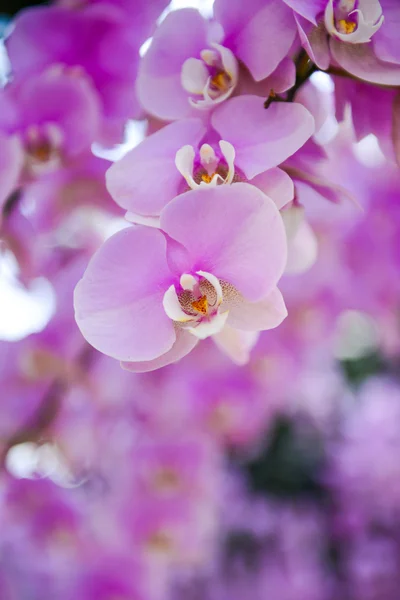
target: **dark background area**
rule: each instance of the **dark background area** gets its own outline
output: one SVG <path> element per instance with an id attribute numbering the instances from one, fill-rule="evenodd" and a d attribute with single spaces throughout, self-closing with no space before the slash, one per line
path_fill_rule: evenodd
<path id="1" fill-rule="evenodd" d="M 0 0 L 0 16 L 6 15 L 7 17 L 15 15 L 19 11 L 24 8 L 32 6 L 39 5 L 47 4 L 49 3 L 42 0 Z"/>

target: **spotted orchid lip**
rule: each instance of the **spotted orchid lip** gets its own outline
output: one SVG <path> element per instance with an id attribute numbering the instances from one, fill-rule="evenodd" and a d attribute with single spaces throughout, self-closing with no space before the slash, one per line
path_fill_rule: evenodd
<path id="1" fill-rule="evenodd" d="M 220 281 L 213 274 L 200 270 L 194 275 L 185 273 L 180 278 L 180 284 L 182 291 L 178 294 L 174 285 L 170 286 L 164 295 L 163 302 L 164 309 L 168 317 L 172 319 L 179 326 L 184 328 L 200 339 L 204 339 L 222 330 L 225 325 L 229 311 L 220 312 L 219 309 L 223 301 L 223 293 Z"/>

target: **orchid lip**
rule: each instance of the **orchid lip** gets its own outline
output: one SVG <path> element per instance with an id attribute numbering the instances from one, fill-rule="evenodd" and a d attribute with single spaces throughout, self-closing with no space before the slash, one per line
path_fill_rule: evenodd
<path id="1" fill-rule="evenodd" d="M 24 137 L 24 141 L 27 169 L 34 174 L 53 170 L 59 166 L 62 160 L 61 151 L 64 139 L 63 134 L 57 124 L 49 122 L 40 126 L 33 124 L 26 129 Z"/>
<path id="2" fill-rule="evenodd" d="M 189 97 L 189 102 L 194 108 L 201 109 L 209 109 L 225 100 L 231 95 L 237 84 L 238 78 L 238 66 L 237 61 L 233 53 L 227 48 L 216 43 L 210 43 L 212 49 L 205 49 L 200 52 L 200 59 L 190 58 L 186 60 L 182 67 L 181 76 L 182 87 L 195 97 Z"/>
<path id="3" fill-rule="evenodd" d="M 368 43 L 373 35 L 378 31 L 383 23 L 384 17 L 379 2 L 376 2 L 378 11 L 374 19 L 370 19 L 364 14 L 362 5 L 356 6 L 356 2 L 352 0 L 340 2 L 338 6 L 334 8 L 333 0 L 329 0 L 325 10 L 324 18 L 327 31 L 333 36 L 342 41 L 356 44 L 363 43 Z"/>
<path id="4" fill-rule="evenodd" d="M 221 331 L 225 324 L 229 311 L 220 312 L 219 308 L 223 301 L 223 293 L 221 285 L 217 277 L 210 273 L 199 270 L 194 275 L 186 273 L 181 275 L 180 280 L 181 290 L 178 294 L 174 285 L 170 286 L 164 295 L 163 304 L 167 316 L 173 320 L 177 326 L 184 328 L 197 337 L 203 339 Z"/>
<path id="5" fill-rule="evenodd" d="M 196 189 L 202 187 L 209 186 L 214 187 L 220 184 L 232 184 L 235 174 L 235 168 L 234 164 L 235 156 L 235 150 L 231 143 L 224 140 L 219 140 L 219 146 L 220 152 L 224 162 L 217 156 L 214 149 L 208 144 L 204 144 L 200 147 L 199 154 L 199 165 L 195 169 L 195 162 L 196 154 L 194 148 L 189 145 L 184 146 L 177 151 L 175 160 L 175 164 L 178 170 L 182 175 L 191 189 Z"/>

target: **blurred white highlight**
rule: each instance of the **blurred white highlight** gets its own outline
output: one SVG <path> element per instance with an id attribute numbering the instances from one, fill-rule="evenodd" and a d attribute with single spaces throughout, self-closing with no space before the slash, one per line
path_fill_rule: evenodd
<path id="1" fill-rule="evenodd" d="M 4 86 L 7 80 L 10 69 L 10 65 L 3 40 L 0 39 L 0 86 Z"/>
<path id="2" fill-rule="evenodd" d="M 317 71 L 311 75 L 310 79 L 315 86 L 322 91 L 325 92 L 333 93 L 334 89 L 334 84 L 332 79 L 330 75 L 321 71 Z"/>
<path id="3" fill-rule="evenodd" d="M 0 257 L 0 340 L 17 341 L 32 333 L 40 331 L 46 326 L 55 311 L 55 297 L 53 289 L 48 280 L 42 277 L 33 280 L 28 288 L 24 288 L 18 281 L 16 277 L 16 267 L 15 260 L 11 254 L 6 253 Z"/>
<path id="4" fill-rule="evenodd" d="M 382 165 L 387 161 L 379 146 L 377 138 L 374 134 L 370 134 L 358 142 L 354 144 L 354 152 L 358 160 L 364 165 L 368 167 L 374 167 Z"/>
<path id="5" fill-rule="evenodd" d="M 11 475 L 18 479 L 25 479 L 48 478 L 61 487 L 78 487 L 83 481 L 74 481 L 73 476 L 67 466 L 60 451 L 56 445 L 51 443 L 39 444 L 32 442 L 25 442 L 11 447 L 7 453 L 5 460 L 5 464 L 6 468 Z"/>
<path id="6" fill-rule="evenodd" d="M 354 360 L 362 357 L 368 354 L 378 347 L 378 331 L 373 319 L 363 312 L 353 310 L 343 311 L 338 320 L 335 335 L 334 354 L 340 360 Z"/>
<path id="7" fill-rule="evenodd" d="M 177 10 L 184 8 L 195 8 L 201 13 L 203 17 L 208 18 L 212 17 L 213 13 L 213 8 L 214 0 L 172 0 L 171 2 L 161 15 L 158 22 L 160 22 L 166 17 L 168 13 L 172 11 Z"/>
<path id="8" fill-rule="evenodd" d="M 204 18 L 211 18 L 213 15 L 213 8 L 214 0 L 172 0 L 171 2 L 162 13 L 157 21 L 158 25 L 162 22 L 170 12 L 184 8 L 193 8 L 197 9 Z M 152 38 L 148 38 L 142 45 L 139 51 L 140 56 L 143 57 L 147 51 L 151 43 Z"/>
<path id="9" fill-rule="evenodd" d="M 131 149 L 138 145 L 144 138 L 146 133 L 147 121 L 143 120 L 131 120 L 126 124 L 125 131 L 124 142 L 115 146 L 112 148 L 106 148 L 96 143 L 92 144 L 92 151 L 94 155 L 113 161 L 115 161 L 121 158 Z"/>
<path id="10" fill-rule="evenodd" d="M 36 453 L 37 445 L 31 442 L 26 442 L 13 446 L 8 452 L 5 459 L 5 465 L 9 473 L 16 478 L 20 479 L 25 478 L 32 478 L 36 471 L 38 461 Z"/>

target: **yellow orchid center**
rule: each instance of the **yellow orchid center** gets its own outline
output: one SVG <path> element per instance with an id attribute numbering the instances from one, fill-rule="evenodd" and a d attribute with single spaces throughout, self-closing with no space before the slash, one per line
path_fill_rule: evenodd
<path id="1" fill-rule="evenodd" d="M 338 21 L 338 29 L 340 33 L 349 34 L 353 33 L 356 28 L 356 23 L 353 21 L 342 19 Z"/>
<path id="2" fill-rule="evenodd" d="M 210 183 L 212 180 L 215 174 L 214 172 L 212 175 L 210 175 L 207 173 L 203 173 L 201 176 L 201 180 L 206 183 Z"/>
<path id="3" fill-rule="evenodd" d="M 192 302 L 191 305 L 193 309 L 200 313 L 204 315 L 207 314 L 208 310 L 208 302 L 207 297 L 208 296 L 204 295 L 198 299 Z"/>
<path id="4" fill-rule="evenodd" d="M 229 74 L 225 71 L 221 70 L 222 71 L 219 71 L 212 77 L 210 82 L 212 87 L 219 91 L 226 91 L 229 87 L 231 84 L 232 79 Z"/>

